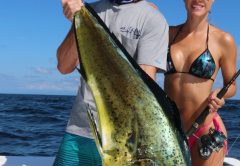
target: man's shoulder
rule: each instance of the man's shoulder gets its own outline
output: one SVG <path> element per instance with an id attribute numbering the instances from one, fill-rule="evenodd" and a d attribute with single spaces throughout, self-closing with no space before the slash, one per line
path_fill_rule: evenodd
<path id="1" fill-rule="evenodd" d="M 161 13 L 159 9 L 153 2 L 150 2 L 143 0 L 139 2 L 139 8 L 144 12 L 150 12 L 154 14 Z"/>
<path id="2" fill-rule="evenodd" d="M 105 0 L 98 0 L 93 2 L 87 3 L 92 6 L 96 6 L 100 4 L 105 3 Z"/>
<path id="3" fill-rule="evenodd" d="M 95 10 L 105 10 L 103 9 L 110 7 L 108 6 L 112 6 L 110 2 L 108 1 L 110 0 L 97 0 L 97 1 L 89 3 L 90 6 Z"/>
<path id="4" fill-rule="evenodd" d="M 159 9 L 154 3 L 143 0 L 141 2 L 141 6 L 139 6 L 140 9 L 142 14 L 144 14 L 147 18 L 151 20 L 156 19 L 156 20 L 160 19 L 158 20 L 164 20 L 165 22 L 165 18 L 162 13 Z"/>
<path id="5" fill-rule="evenodd" d="M 149 12 L 153 14 L 156 13 L 154 14 L 160 13 L 159 9 L 158 8 L 154 3 L 143 0 L 140 1 L 136 3 L 132 3 L 121 5 L 119 6 L 110 2 L 110 0 L 99 0 L 94 2 L 88 3 L 94 8 L 103 10 L 105 8 L 114 7 L 118 9 L 118 10 L 115 11 L 126 10 L 133 10 L 131 11 L 137 10 L 141 10 L 139 11 L 146 13 L 144 12 Z"/>

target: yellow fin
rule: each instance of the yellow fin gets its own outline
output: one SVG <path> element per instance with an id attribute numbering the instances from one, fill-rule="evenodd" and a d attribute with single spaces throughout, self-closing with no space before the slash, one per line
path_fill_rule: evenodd
<path id="1" fill-rule="evenodd" d="M 101 137 L 99 132 L 97 128 L 96 121 L 94 117 L 91 109 L 89 105 L 87 105 L 87 111 L 90 124 L 90 127 L 92 131 L 95 141 L 96 145 L 101 156 L 103 155 L 102 144 Z"/>

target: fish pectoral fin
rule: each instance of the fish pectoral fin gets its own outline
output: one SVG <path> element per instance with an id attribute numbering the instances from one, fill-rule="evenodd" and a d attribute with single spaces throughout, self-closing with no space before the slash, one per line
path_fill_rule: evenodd
<path id="1" fill-rule="evenodd" d="M 88 116 L 90 123 L 90 127 L 92 131 L 93 135 L 95 139 L 96 144 L 99 152 L 102 156 L 103 153 L 102 146 L 102 142 L 100 134 L 97 128 L 96 121 L 92 112 L 92 110 L 88 104 L 87 106 L 87 110 Z"/>
<path id="2" fill-rule="evenodd" d="M 157 162 L 156 162 L 151 159 L 138 159 L 140 160 L 133 161 L 131 165 L 132 166 L 157 166 L 158 165 Z"/>

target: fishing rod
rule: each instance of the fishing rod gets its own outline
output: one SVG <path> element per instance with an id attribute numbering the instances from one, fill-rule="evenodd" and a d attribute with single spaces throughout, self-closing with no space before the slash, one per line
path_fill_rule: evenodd
<path id="1" fill-rule="evenodd" d="M 238 135 L 238 136 L 234 141 L 228 150 L 229 153 L 231 149 L 238 139 L 239 139 L 240 135 Z"/>
<path id="2" fill-rule="evenodd" d="M 192 125 L 190 129 L 186 132 L 186 136 L 188 137 L 190 136 L 198 129 L 199 125 L 203 123 L 209 113 L 209 107 L 207 106 L 197 118 Z M 238 71 L 229 82 L 228 84 L 223 87 L 217 95 L 217 96 L 220 100 L 226 93 L 228 89 L 236 79 L 239 76 L 240 72 L 240 68 Z"/>

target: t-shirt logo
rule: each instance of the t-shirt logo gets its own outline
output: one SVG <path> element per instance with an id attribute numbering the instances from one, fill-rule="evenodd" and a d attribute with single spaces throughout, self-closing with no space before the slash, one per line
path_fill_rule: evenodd
<path id="1" fill-rule="evenodd" d="M 120 28 L 120 31 L 127 34 L 125 35 L 128 36 L 129 36 L 133 39 L 138 39 L 141 35 L 141 30 L 137 29 L 138 28 L 128 27 L 124 27 L 124 26 Z"/>

